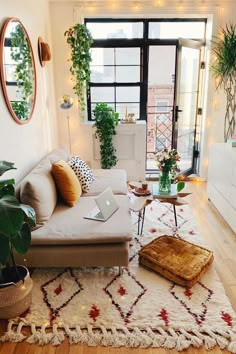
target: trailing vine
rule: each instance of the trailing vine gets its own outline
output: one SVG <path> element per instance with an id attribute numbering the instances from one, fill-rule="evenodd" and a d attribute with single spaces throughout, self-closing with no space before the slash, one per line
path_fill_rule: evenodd
<path id="1" fill-rule="evenodd" d="M 33 66 L 30 47 L 26 36 L 25 35 L 24 30 L 20 24 L 14 27 L 14 31 L 11 32 L 11 41 L 10 54 L 12 59 L 17 63 L 15 70 L 16 83 L 18 88 L 18 91 L 22 92 L 23 100 L 28 101 L 33 93 L 33 81 L 34 83 L 33 75 L 34 77 L 33 70 Z"/>
<path id="2" fill-rule="evenodd" d="M 115 127 L 117 126 L 118 122 L 118 118 L 119 114 L 117 113 L 110 107 L 105 103 L 98 103 L 93 111 L 95 119 L 94 127 L 96 128 L 95 136 L 99 139 L 100 143 L 101 168 L 105 169 L 109 169 L 117 164 L 117 160 L 116 154 L 116 150 L 113 144 L 113 136 L 116 135 L 116 131 Z"/>
<path id="3" fill-rule="evenodd" d="M 91 71 L 90 70 L 90 63 L 92 59 L 90 53 L 90 49 L 93 42 L 92 36 L 87 28 L 84 24 L 76 24 L 68 29 L 64 34 L 67 42 L 70 46 L 71 50 L 71 60 L 72 64 L 70 68 L 70 72 L 75 78 L 75 84 L 73 88 L 76 95 L 77 95 L 81 110 L 84 111 L 85 107 L 84 90 L 88 88 L 88 83 L 89 85 Z"/>

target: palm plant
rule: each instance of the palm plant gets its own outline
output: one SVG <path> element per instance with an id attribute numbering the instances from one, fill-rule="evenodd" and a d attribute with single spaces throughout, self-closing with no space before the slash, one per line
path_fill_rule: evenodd
<path id="1" fill-rule="evenodd" d="M 227 100 L 226 105 L 226 109 L 224 125 L 224 137 L 225 143 L 235 132 L 235 128 L 236 96 L 236 25 L 229 24 L 225 29 L 221 27 L 221 35 L 217 37 L 212 41 L 213 45 L 213 52 L 215 56 L 215 60 L 211 66 L 211 68 L 213 75 L 216 79 L 217 84 L 216 88 L 224 87 L 223 88 L 225 92 Z"/>
<path id="2" fill-rule="evenodd" d="M 16 264 L 14 258 L 14 248 L 17 253 L 22 254 L 26 253 L 30 246 L 31 240 L 31 231 L 30 226 L 35 226 L 36 223 L 35 212 L 33 208 L 27 205 L 21 204 L 19 202 L 15 197 L 14 179 L 1 179 L 0 182 L 0 287 L 6 285 L 11 282 L 16 282 L 20 280 L 22 275 L 19 274 L 19 268 Z M 15 168 L 13 163 L 5 161 L 0 161 L 0 177 L 7 171 Z"/>

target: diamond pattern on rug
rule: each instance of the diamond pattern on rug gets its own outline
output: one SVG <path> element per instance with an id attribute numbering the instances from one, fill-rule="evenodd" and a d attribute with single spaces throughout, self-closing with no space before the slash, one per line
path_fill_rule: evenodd
<path id="1" fill-rule="evenodd" d="M 181 286 L 175 284 L 170 288 L 170 292 L 173 296 L 183 307 L 190 315 L 192 315 L 197 324 L 200 325 L 205 321 L 208 308 L 207 305 L 210 301 L 214 293 L 214 292 L 205 285 L 200 282 L 197 282 L 194 287 L 190 289 L 181 287 Z"/>
<path id="2" fill-rule="evenodd" d="M 134 309 L 138 302 L 147 290 L 130 272 L 128 269 L 124 269 L 123 274 L 115 276 L 108 284 L 104 289 L 105 293 L 109 296 L 113 304 L 119 312 L 122 318 L 127 325 L 130 321 L 130 316 L 132 316 Z"/>
<path id="3" fill-rule="evenodd" d="M 202 346 L 209 350 L 218 344 L 221 349 L 227 348 L 231 353 L 236 353 L 236 318 L 235 313 L 225 293 L 221 282 L 212 265 L 197 284 L 190 289 L 179 286 L 138 264 L 138 252 L 140 248 L 161 235 L 172 235 L 176 233 L 172 206 L 156 201 L 146 207 L 145 221 L 142 235 L 137 236 L 137 224 L 133 230 L 134 236 L 130 244 L 130 259 L 129 268 L 124 270 L 122 275 L 117 275 L 117 268 L 90 268 L 56 269 L 36 268 L 32 275 L 34 281 L 33 301 L 29 312 L 22 318 L 13 319 L 8 326 L 8 331 L 0 340 L 5 341 L 21 341 L 25 339 L 30 343 L 59 345 L 67 334 L 70 344 L 86 344 L 90 346 L 137 347 L 161 347 L 180 351 L 192 346 L 198 348 Z M 178 216 L 178 237 L 205 247 L 205 243 L 201 238 L 188 206 L 184 205 L 176 208 Z M 30 334 L 26 339 L 22 326 L 29 326 Z M 137 220 L 137 215 L 132 213 L 133 225 Z M 131 194 L 130 199 L 135 198 Z"/>
<path id="4" fill-rule="evenodd" d="M 139 237 L 134 237 L 132 241 L 130 241 L 129 246 L 129 253 L 130 251 L 129 262 L 131 263 L 133 261 L 137 261 L 138 259 L 138 254 L 139 250 L 143 247 L 144 244 Z"/>
<path id="5" fill-rule="evenodd" d="M 43 299 L 48 308 L 50 312 L 50 322 L 56 319 L 60 314 L 60 310 L 66 307 L 75 296 L 80 293 L 83 289 L 78 280 L 75 276 L 72 269 L 68 268 L 61 272 L 55 277 L 51 279 L 42 285 L 41 284 L 41 289 L 43 293 Z M 63 287 L 61 286 L 63 281 Z M 71 286 L 65 286 L 70 285 Z"/>

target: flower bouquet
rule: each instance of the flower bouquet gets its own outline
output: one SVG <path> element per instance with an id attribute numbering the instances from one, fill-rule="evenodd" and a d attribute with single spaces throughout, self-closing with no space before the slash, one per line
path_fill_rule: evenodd
<path id="1" fill-rule="evenodd" d="M 168 150 L 166 147 L 164 150 L 160 151 L 155 154 L 155 158 L 157 162 L 157 165 L 160 170 L 159 185 L 159 189 L 160 193 L 170 193 L 171 189 L 171 182 L 174 182 L 176 177 L 176 173 L 180 171 L 177 162 L 180 161 L 180 157 L 178 151 L 175 149 Z"/>

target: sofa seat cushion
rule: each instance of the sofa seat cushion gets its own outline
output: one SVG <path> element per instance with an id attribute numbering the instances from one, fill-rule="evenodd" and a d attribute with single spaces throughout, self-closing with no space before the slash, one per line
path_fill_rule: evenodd
<path id="1" fill-rule="evenodd" d="M 132 239 L 132 226 L 129 209 L 129 200 L 127 196 L 115 196 L 116 200 L 119 205 L 119 209 L 105 222 L 86 219 L 82 218 L 96 205 L 93 197 L 81 197 L 76 205 L 72 209 L 63 204 L 58 204 L 47 224 L 32 232 L 32 245 L 58 245 L 87 244 L 110 243 L 115 243 L 126 242 Z"/>
<path id="2" fill-rule="evenodd" d="M 92 196 L 97 195 L 101 193 L 108 187 L 112 188 L 113 194 L 117 194 L 126 195 L 127 193 L 127 186 L 126 184 L 127 180 L 126 175 L 126 171 L 121 169 L 112 169 L 108 170 L 102 169 L 92 169 L 93 174 L 95 178 L 95 180 L 91 183 L 90 188 L 88 192 L 81 195 L 86 196 Z"/>

